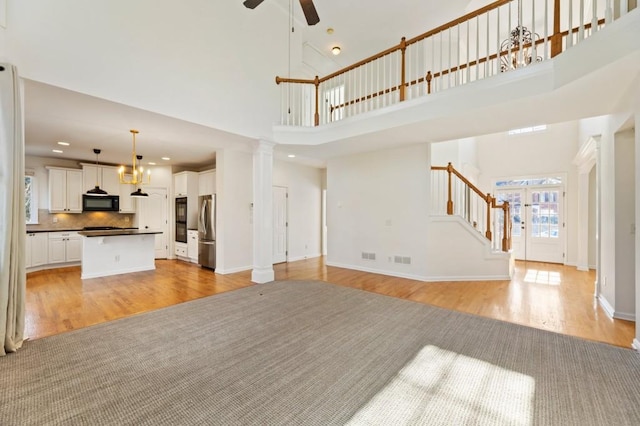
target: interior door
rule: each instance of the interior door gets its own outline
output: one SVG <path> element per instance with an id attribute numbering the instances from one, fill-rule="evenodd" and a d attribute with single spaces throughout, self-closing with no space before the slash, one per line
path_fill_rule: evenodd
<path id="1" fill-rule="evenodd" d="M 139 228 L 142 230 L 152 230 L 162 232 L 155 235 L 155 259 L 168 258 L 168 237 L 169 233 L 168 224 L 168 213 L 167 188 L 153 188 L 145 187 L 144 189 L 147 193 L 149 197 L 140 198 L 138 203 L 139 209 Z"/>
<path id="2" fill-rule="evenodd" d="M 273 263 L 281 263 L 287 261 L 287 193 L 287 188 L 274 186 L 272 191 L 273 209 Z"/>
<path id="3" fill-rule="evenodd" d="M 564 247 L 563 190 L 561 186 L 532 187 L 501 190 L 495 194 L 499 203 L 509 200 L 512 225 L 512 249 L 516 259 L 524 260 L 559 263 L 564 263 Z"/>

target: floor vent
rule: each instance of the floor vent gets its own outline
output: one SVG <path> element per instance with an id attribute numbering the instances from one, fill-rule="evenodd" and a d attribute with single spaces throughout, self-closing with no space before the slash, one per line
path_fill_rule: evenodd
<path id="1" fill-rule="evenodd" d="M 411 257 L 405 256 L 394 256 L 394 262 L 400 264 L 411 264 Z"/>
<path id="2" fill-rule="evenodd" d="M 376 260 L 376 255 L 377 254 L 373 253 L 362 252 L 362 259 L 365 260 Z"/>

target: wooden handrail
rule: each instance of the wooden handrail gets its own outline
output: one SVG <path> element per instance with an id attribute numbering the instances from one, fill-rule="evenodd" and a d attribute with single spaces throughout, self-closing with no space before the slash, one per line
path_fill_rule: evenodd
<path id="1" fill-rule="evenodd" d="M 455 26 L 462 22 L 480 15 L 508 3 L 514 0 L 500 0 L 465 15 L 415 37 L 407 41 L 403 37 L 400 43 L 385 50 L 332 73 L 324 77 L 320 78 L 320 84 L 333 78 L 367 64 L 373 61 L 400 50 L 407 46 L 418 42 L 428 37 Z M 276 77 L 276 83 L 284 82 L 313 84 L 314 80 L 290 79 Z"/>
<path id="2" fill-rule="evenodd" d="M 433 29 L 413 38 L 408 40 L 406 43 L 408 45 L 416 43 L 420 41 L 438 33 L 449 29 L 461 23 L 481 15 L 492 10 L 509 3 L 514 0 L 500 0 L 485 6 L 475 11 L 469 13 L 440 26 Z"/>
<path id="3" fill-rule="evenodd" d="M 510 210 L 509 203 L 506 201 L 498 205 L 495 198 L 489 193 L 483 193 L 463 175 L 453 167 L 450 161 L 447 166 L 431 166 L 431 171 L 446 171 L 448 176 L 447 183 L 447 205 L 446 207 L 447 215 L 454 215 L 452 174 L 454 175 L 470 189 L 474 191 L 486 204 L 486 222 L 485 237 L 492 242 L 493 236 L 491 229 L 491 209 L 502 209 L 504 215 L 501 246 L 502 251 L 509 251 L 511 248 L 511 231 Z M 475 221 L 473 225 L 475 228 Z"/>
<path id="4" fill-rule="evenodd" d="M 551 57 L 555 56 L 562 51 L 562 39 L 572 33 L 579 32 L 581 28 L 588 29 L 593 26 L 590 22 L 562 32 L 560 30 L 560 0 L 554 0 L 553 13 L 554 13 L 553 34 L 537 40 L 533 43 L 523 44 L 520 49 L 503 51 L 440 71 L 432 73 L 430 69 L 425 76 L 406 82 L 406 63 L 405 56 L 407 46 L 414 44 L 442 32 L 510 3 L 514 0 L 499 0 L 410 39 L 402 38 L 399 44 L 364 59 L 321 78 L 316 76 L 314 80 L 278 77 L 275 78 L 276 83 L 311 84 L 315 86 L 315 102 L 314 123 L 317 127 L 320 121 L 319 106 L 319 85 L 341 75 L 398 51 L 400 51 L 400 83 L 387 88 L 335 105 L 329 105 L 330 111 L 372 99 L 395 91 L 399 91 L 399 101 L 404 101 L 406 97 L 406 88 L 426 81 L 426 93 L 431 94 L 431 80 L 436 78 L 488 62 L 509 54 L 514 51 L 549 42 L 551 47 Z M 596 24 L 601 25 L 605 23 L 605 19 L 599 19 Z"/>

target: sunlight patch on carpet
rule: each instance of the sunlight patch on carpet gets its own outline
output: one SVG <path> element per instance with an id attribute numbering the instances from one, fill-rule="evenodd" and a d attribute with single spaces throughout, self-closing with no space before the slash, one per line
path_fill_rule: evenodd
<path id="1" fill-rule="evenodd" d="M 533 401 L 535 389 L 535 381 L 532 377 L 492 365 L 492 364 L 429 345 L 425 347 L 379 393 L 355 414 L 348 425 L 367 425 L 452 424 L 500 425 L 504 424 L 526 426 L 533 424 Z"/>

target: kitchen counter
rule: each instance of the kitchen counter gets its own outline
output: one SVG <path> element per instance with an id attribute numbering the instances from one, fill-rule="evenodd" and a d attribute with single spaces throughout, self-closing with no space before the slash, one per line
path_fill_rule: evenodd
<path id="1" fill-rule="evenodd" d="M 130 229 L 114 229 L 112 230 L 101 230 L 81 231 L 77 232 L 82 238 L 82 265 L 81 278 L 85 279 L 150 270 L 155 270 L 155 234 L 162 234 L 157 231 Z"/>
<path id="2" fill-rule="evenodd" d="M 134 235 L 160 234 L 163 232 L 157 231 L 152 231 L 133 229 L 116 229 L 114 230 L 107 230 L 85 231 L 79 231 L 78 234 L 82 236 L 89 237 L 109 237 L 113 236 Z"/>

